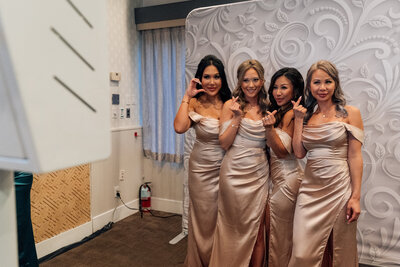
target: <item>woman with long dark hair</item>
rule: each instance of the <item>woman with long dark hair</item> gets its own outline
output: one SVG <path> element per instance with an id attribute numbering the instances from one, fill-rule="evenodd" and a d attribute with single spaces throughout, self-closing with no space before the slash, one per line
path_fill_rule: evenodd
<path id="1" fill-rule="evenodd" d="M 239 65 L 237 73 L 238 82 L 233 94 L 233 98 L 225 103 L 222 112 L 220 122 L 221 127 L 219 139 L 222 147 L 227 151 L 221 166 L 220 177 L 220 190 L 218 200 L 218 213 L 217 228 L 215 234 L 210 266 L 262 266 L 265 254 L 264 229 L 264 214 L 268 191 L 267 181 L 268 177 L 268 165 L 265 150 L 266 145 L 265 130 L 261 119 L 265 115 L 268 103 L 266 91 L 264 87 L 264 69 L 258 60 L 248 60 Z"/>
<path id="2" fill-rule="evenodd" d="M 347 105 L 341 87 L 338 72 L 334 64 L 328 61 L 322 60 L 313 64 L 308 71 L 305 94 L 306 98 L 305 108 L 299 101 L 294 102 L 295 126 L 293 140 L 293 149 L 296 157 L 301 158 L 307 155 L 307 160 L 304 177 L 300 187 L 295 210 L 293 237 L 293 248 L 289 266 L 358 266 L 356 236 L 357 222 L 360 212 L 360 204 L 361 184 L 363 164 L 361 150 L 364 134 L 360 111 L 355 107 Z"/>
<path id="3" fill-rule="evenodd" d="M 212 55 L 207 55 L 199 63 L 195 76 L 190 82 L 175 118 L 174 123 L 174 128 L 177 133 L 185 133 L 192 125 L 196 133 L 196 139 L 189 160 L 189 215 L 187 256 L 185 262 L 185 266 L 208 266 L 212 249 L 213 237 L 217 219 L 217 205 L 219 182 L 219 177 L 220 165 L 224 156 L 224 151 L 221 147 L 218 140 L 219 132 L 219 123 L 220 115 L 224 102 L 231 98 L 231 92 L 228 86 L 223 64 L 219 59 Z"/>
<path id="4" fill-rule="evenodd" d="M 267 251 L 268 267 L 282 267 L 287 266 L 291 255 L 294 210 L 298 191 L 303 175 L 303 169 L 301 165 L 293 154 L 292 143 L 294 125 L 294 121 L 293 105 L 291 101 L 304 97 L 304 81 L 302 76 L 296 68 L 282 68 L 272 76 L 268 92 L 270 103 L 268 107 L 268 115 L 263 118 L 264 125 L 266 129 L 267 144 L 270 148 L 270 179 L 272 186 L 270 193 L 266 213 Z"/>

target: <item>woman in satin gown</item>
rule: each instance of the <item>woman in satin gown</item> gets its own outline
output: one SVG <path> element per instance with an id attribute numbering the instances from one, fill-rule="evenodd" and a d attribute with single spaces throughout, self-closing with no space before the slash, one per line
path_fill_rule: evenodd
<path id="1" fill-rule="evenodd" d="M 308 71 L 305 91 L 306 99 L 304 108 L 299 101 L 293 102 L 295 118 L 293 141 L 293 149 L 296 156 L 302 158 L 307 155 L 307 160 L 304 178 L 300 187 L 295 210 L 293 237 L 293 248 L 289 266 L 321 266 L 354 267 L 358 265 L 356 234 L 357 226 L 356 222 L 360 213 L 360 200 L 362 172 L 363 167 L 361 149 L 363 138 L 363 125 L 360 112 L 356 107 L 346 105 L 339 79 L 339 75 L 335 65 L 327 61 L 322 60 L 313 64 Z"/>
<path id="2" fill-rule="evenodd" d="M 296 100 L 303 96 L 304 92 L 304 81 L 302 76 L 296 68 L 282 68 L 272 76 L 268 92 L 270 102 L 267 114 L 263 119 L 264 126 L 266 127 L 266 132 L 267 144 L 270 148 L 270 180 L 272 184 L 270 191 L 266 213 L 267 253 L 267 257 L 268 267 L 284 267 L 288 265 L 291 254 L 292 247 L 293 219 L 295 205 L 300 184 L 303 177 L 303 168 L 298 160 L 292 152 L 292 140 L 294 125 L 294 117 L 292 100 Z"/>
<path id="3" fill-rule="evenodd" d="M 217 206 L 220 166 L 224 155 L 224 151 L 219 144 L 219 119 L 223 103 L 231 98 L 231 92 L 228 86 L 223 64 L 219 59 L 212 55 L 208 55 L 202 59 L 198 66 L 195 76 L 190 82 L 174 121 L 174 128 L 177 133 L 185 133 L 192 125 L 196 133 L 196 139 L 190 156 L 188 172 L 189 202 L 189 215 L 187 256 L 185 262 L 185 266 L 191 266 L 195 267 L 204 266 L 208 266 L 210 258 L 218 211 Z"/>
<path id="4" fill-rule="evenodd" d="M 223 105 L 220 122 L 221 127 L 219 139 L 222 147 L 227 151 L 222 163 L 220 173 L 220 188 L 218 202 L 218 217 L 210 265 L 215 267 L 232 266 L 238 267 L 243 266 L 262 266 L 265 254 L 264 231 L 264 214 L 268 191 L 267 181 L 269 172 L 265 150 L 266 146 L 265 129 L 261 119 L 265 114 L 268 103 L 266 91 L 264 87 L 264 70 L 261 64 L 255 60 L 247 60 L 240 65 L 237 72 L 238 83 L 233 93 L 234 97 Z"/>

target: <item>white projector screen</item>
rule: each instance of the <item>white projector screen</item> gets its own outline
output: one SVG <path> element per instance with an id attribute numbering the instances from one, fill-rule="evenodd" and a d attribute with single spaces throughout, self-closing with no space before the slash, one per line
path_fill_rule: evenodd
<path id="1" fill-rule="evenodd" d="M 106 2 L 93 0 L 80 1 L 64 0 L 51 0 L 31 1 L 15 0 L 11 1 L 0 0 L 0 169 L 40 172 L 55 170 L 106 158 L 110 152 L 110 131 L 107 33 L 106 26 Z"/>

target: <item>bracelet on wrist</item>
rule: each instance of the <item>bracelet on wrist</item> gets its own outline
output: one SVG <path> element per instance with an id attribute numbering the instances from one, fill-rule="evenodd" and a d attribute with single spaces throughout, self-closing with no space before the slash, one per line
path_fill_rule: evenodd
<path id="1" fill-rule="evenodd" d="M 234 128 L 239 128 L 239 125 L 231 124 L 231 127 Z"/>

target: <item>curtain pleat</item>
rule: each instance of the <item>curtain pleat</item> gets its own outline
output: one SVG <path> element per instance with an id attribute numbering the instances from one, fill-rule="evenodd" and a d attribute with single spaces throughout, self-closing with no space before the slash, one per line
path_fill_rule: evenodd
<path id="1" fill-rule="evenodd" d="M 143 119 L 143 147 L 145 156 L 154 160 L 163 161 L 175 162 L 179 163 L 183 162 L 183 135 L 177 135 L 174 130 L 173 125 L 173 120 L 178 109 L 185 90 L 185 31 L 184 27 L 175 27 L 144 31 L 142 33 L 142 97 Z"/>

